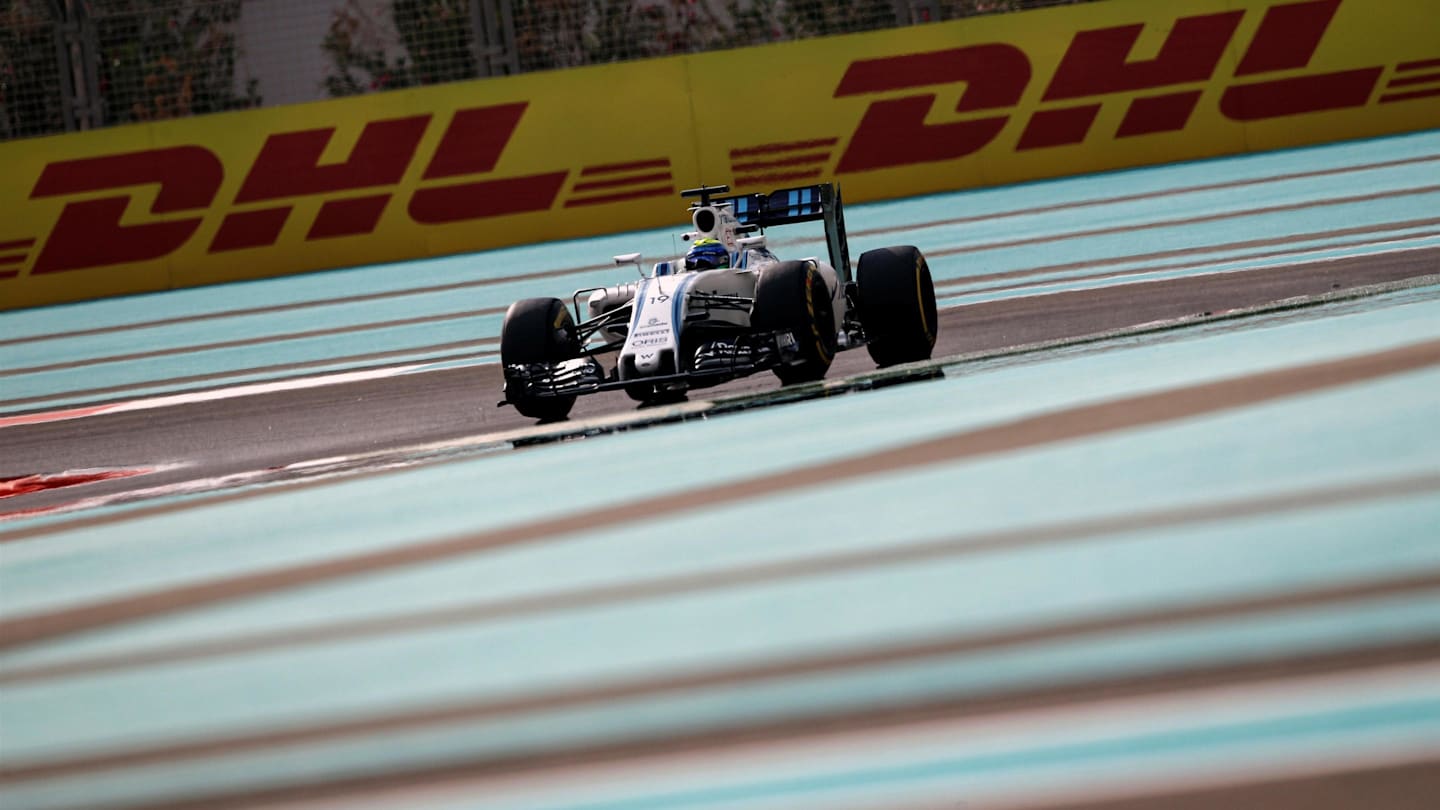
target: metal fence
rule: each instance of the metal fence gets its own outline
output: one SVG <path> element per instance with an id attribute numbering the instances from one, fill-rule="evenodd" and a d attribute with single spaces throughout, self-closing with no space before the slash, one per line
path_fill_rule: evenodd
<path id="1" fill-rule="evenodd" d="M 572 67 L 880 29 L 976 15 L 1096 0 L 607 0 L 0 0 L 0 140 L 259 106 L 292 103 L 475 78 Z"/>
<path id="2" fill-rule="evenodd" d="M 73 110 L 67 108 L 65 102 L 72 94 L 62 90 L 62 83 L 73 91 L 73 77 L 65 69 L 68 64 L 67 44 L 60 26 L 56 25 L 45 8 L 33 8 L 34 3 L 18 2 L 0 2 L 0 140 L 74 129 Z"/>

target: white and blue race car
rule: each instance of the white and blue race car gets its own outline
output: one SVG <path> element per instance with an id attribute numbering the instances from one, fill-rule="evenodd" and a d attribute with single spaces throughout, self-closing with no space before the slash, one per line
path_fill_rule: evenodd
<path id="1" fill-rule="evenodd" d="M 839 188 L 827 183 L 760 194 L 726 196 L 726 185 L 682 191 L 683 198 L 698 198 L 689 209 L 694 230 L 682 236 L 694 245 L 684 259 L 658 262 L 647 276 L 638 253 L 613 257 L 617 265 L 634 264 L 638 280 L 575 292 L 569 306 L 559 298 L 532 298 L 515 302 L 505 314 L 501 337 L 504 401 L 525 415 L 545 422 L 566 418 L 578 395 L 619 389 L 643 404 L 682 400 L 687 392 L 769 369 L 786 385 L 824 378 L 837 351 L 865 345 L 879 367 L 929 359 L 936 338 L 937 314 L 932 279 L 924 256 L 913 246 L 884 247 L 862 253 L 852 278 Z M 816 257 L 782 261 L 767 248 L 764 228 L 820 220 L 825 224 L 829 261 Z"/>

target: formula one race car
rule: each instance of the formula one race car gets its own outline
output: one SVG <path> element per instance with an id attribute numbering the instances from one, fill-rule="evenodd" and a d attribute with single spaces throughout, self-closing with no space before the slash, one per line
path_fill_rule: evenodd
<path id="1" fill-rule="evenodd" d="M 765 370 L 773 371 L 785 385 L 823 379 L 836 351 L 865 345 L 879 367 L 929 359 L 937 335 L 936 301 L 930 272 L 922 253 L 911 245 L 865 251 L 852 280 L 840 190 L 828 183 L 749 195 L 725 196 L 727 185 L 682 191 L 682 197 L 699 199 L 689 207 L 694 231 L 682 237 L 694 245 L 683 259 L 658 262 L 646 276 L 638 253 L 613 257 L 617 265 L 634 264 L 641 277 L 636 281 L 574 292 L 574 314 L 560 298 L 527 298 L 511 305 L 505 316 L 500 337 L 505 401 L 523 414 L 546 422 L 566 418 L 578 395 L 620 389 L 644 405 L 682 400 L 688 390 L 706 387 Z M 767 249 L 764 228 L 820 220 L 825 224 L 829 262 L 813 257 L 783 262 Z M 619 350 L 608 370 L 599 356 Z M 585 296 L 586 313 L 580 314 L 580 297 Z"/>

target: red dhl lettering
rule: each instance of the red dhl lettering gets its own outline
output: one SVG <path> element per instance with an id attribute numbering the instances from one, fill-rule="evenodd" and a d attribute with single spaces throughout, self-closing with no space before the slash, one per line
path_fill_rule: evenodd
<path id="1" fill-rule="evenodd" d="M 394 185 L 401 180 L 432 117 L 426 115 L 368 123 L 346 161 L 323 166 L 318 163 L 335 130 L 331 128 L 272 135 L 266 140 L 233 202 L 242 204 Z M 277 241 L 292 209 L 289 205 L 232 213 L 224 221 L 210 247 L 211 253 L 272 245 Z M 307 238 L 313 239 L 372 233 L 390 197 L 389 193 L 356 199 L 326 201 L 318 213 Z"/>
<path id="2" fill-rule="evenodd" d="M 1042 95 L 1041 108 L 1030 115 L 1016 145 L 1017 151 L 1081 144 L 1089 137 L 1106 96 L 1170 89 L 1166 92 L 1132 98 L 1114 137 L 1121 138 L 1184 130 L 1203 95 L 1202 85 L 1211 81 L 1245 14 L 1241 10 L 1177 19 L 1154 59 L 1135 60 L 1130 57 L 1145 25 L 1139 24 L 1077 32 Z M 1027 55 L 1011 45 L 988 44 L 853 62 L 833 94 L 837 98 L 963 82 L 967 85 L 955 113 L 1014 109 L 1030 83 L 1032 66 Z M 837 165 L 837 174 L 962 158 L 988 147 L 1010 121 L 1010 114 L 991 115 L 947 123 L 925 124 L 937 97 L 934 91 L 872 101 Z M 1366 105 L 1384 70 L 1376 66 L 1344 71 L 1233 84 L 1223 92 L 1218 110 L 1230 120 L 1245 122 Z M 1269 7 L 1237 68 L 1236 79 L 1307 68 L 1340 6 L 1341 0 L 1310 0 Z M 1080 99 L 1095 99 L 1081 104 L 1063 104 Z"/>
<path id="3" fill-rule="evenodd" d="M 216 254 L 277 244 L 298 199 L 324 199 L 306 234 L 306 241 L 367 235 L 376 231 L 386 212 L 399 210 L 417 225 L 439 225 L 552 209 L 571 173 L 570 168 L 512 177 L 491 177 L 521 123 L 528 101 L 456 110 L 415 188 L 401 207 L 390 205 L 435 117 L 425 114 L 368 122 L 343 161 L 321 164 L 336 127 L 271 134 L 259 148 L 206 250 Z M 1010 123 L 1035 78 L 1030 56 L 1012 43 L 989 43 L 851 62 L 832 94 L 839 100 L 885 94 L 869 102 L 848 140 L 830 137 L 730 150 L 737 184 L 818 176 L 837 142 L 840 152 L 835 175 L 966 158 L 992 145 Z M 1015 141 L 1016 152 L 1080 144 L 1091 137 L 1099 111 L 1117 95 L 1129 104 L 1113 138 L 1128 138 L 1186 129 L 1243 21 L 1244 10 L 1176 19 L 1153 59 L 1132 59 L 1144 23 L 1081 31 L 1074 35 Z M 225 170 L 219 158 L 203 146 L 191 145 L 51 163 L 32 188 L 32 200 L 117 189 L 117 195 L 65 203 L 31 271 L 49 273 L 160 259 L 189 243 L 214 208 Z M 1268 7 L 1217 104 L 1220 115 L 1241 123 L 1367 105 L 1385 69 L 1381 66 L 1305 74 L 1343 0 L 1305 0 Z M 673 193 L 669 171 L 575 186 L 572 194 L 623 182 L 626 192 L 574 197 L 565 206 L 608 204 Z M 159 186 L 150 214 L 163 218 L 155 223 L 120 225 L 132 197 L 120 189 L 151 184 Z M 953 111 L 961 120 L 928 124 L 940 86 L 965 86 Z M 668 157 L 585 169 L 582 174 L 603 169 L 669 167 Z M 665 185 L 628 188 L 649 179 Z M 797 152 L 761 160 L 775 150 Z M 24 259 L 18 255 L 3 257 L 10 266 Z"/>
<path id="4" fill-rule="evenodd" d="M 547 209 L 553 205 L 569 173 L 565 170 L 522 177 L 472 181 L 417 190 L 409 202 L 408 213 L 413 220 L 422 224 L 440 224 Z M 518 126 L 527 104 L 519 103 L 494 107 L 465 110 L 456 113 L 424 175 L 426 180 L 445 179 L 492 172 Z"/>
<path id="5" fill-rule="evenodd" d="M 307 241 L 373 233 L 413 159 L 433 116 L 423 115 L 369 122 L 345 161 L 322 165 L 320 159 L 336 131 L 334 127 L 270 135 L 262 145 L 227 213 L 207 250 L 217 253 L 275 245 L 290 217 L 294 199 L 376 189 L 376 194 L 325 200 L 309 229 Z M 219 158 L 204 146 L 192 145 L 51 163 L 42 173 L 30 195 L 34 199 L 155 184 L 159 187 L 151 215 L 195 211 L 195 216 L 138 225 L 119 224 L 132 198 L 129 193 L 65 204 L 31 272 L 39 274 L 161 259 L 185 245 L 198 231 L 221 186 L 225 171 Z M 528 104 L 523 102 L 457 111 L 453 116 L 406 209 L 414 222 L 436 224 L 550 209 L 570 172 L 564 170 L 529 176 L 476 180 L 467 178 L 494 171 Z M 441 186 L 443 180 L 466 180 Z"/>
<path id="6" fill-rule="evenodd" d="M 154 215 L 206 209 L 211 205 L 224 177 L 220 160 L 209 150 L 196 146 L 182 146 L 48 164 L 32 190 L 31 198 L 52 197 L 153 183 L 160 186 L 151 210 Z M 191 238 L 202 222 L 202 215 L 143 225 L 122 226 L 119 222 L 131 199 L 128 194 L 70 203 L 64 207 L 31 272 L 38 274 L 149 260 L 167 256 Z"/>
<path id="7" fill-rule="evenodd" d="M 958 104 L 956 112 L 1004 109 L 1017 105 L 1030 79 L 1031 65 L 1024 53 L 1012 45 L 992 44 L 852 63 L 834 94 L 838 97 L 938 84 L 964 82 L 968 85 Z M 935 98 L 934 93 L 874 102 L 867 109 L 836 169 L 839 174 L 904 164 L 957 159 L 983 149 L 1000 133 L 1010 116 L 1002 115 L 942 124 L 924 124 Z"/>

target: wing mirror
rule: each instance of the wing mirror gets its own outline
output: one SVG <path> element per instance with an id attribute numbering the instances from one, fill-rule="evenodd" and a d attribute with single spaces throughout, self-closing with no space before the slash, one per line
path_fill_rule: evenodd
<path id="1" fill-rule="evenodd" d="M 613 258 L 617 266 L 622 266 L 626 264 L 634 264 L 641 278 L 646 278 L 641 261 L 642 253 L 632 253 L 613 256 Z"/>

